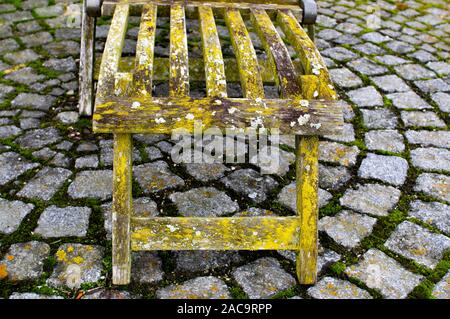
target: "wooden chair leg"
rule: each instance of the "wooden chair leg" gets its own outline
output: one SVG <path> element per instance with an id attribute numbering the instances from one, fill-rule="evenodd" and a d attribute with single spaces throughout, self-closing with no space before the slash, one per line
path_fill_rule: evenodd
<path id="1" fill-rule="evenodd" d="M 301 219 L 299 247 L 296 264 L 297 275 L 300 284 L 312 284 L 316 283 L 317 269 L 318 239 L 318 142 L 318 136 L 296 136 L 296 181 L 297 203 L 297 213 Z"/>
<path id="2" fill-rule="evenodd" d="M 79 114 L 88 116 L 92 115 L 93 107 L 93 77 L 94 75 L 93 71 L 95 51 L 95 31 L 96 19 L 92 17 L 89 17 L 86 11 L 86 1 L 83 2 L 81 38 L 80 57 L 79 84 Z"/>
<path id="3" fill-rule="evenodd" d="M 112 253 L 113 275 L 113 284 L 120 285 L 128 284 L 130 282 L 131 268 L 130 226 L 130 220 L 132 212 L 132 141 L 131 134 L 114 134 L 114 151 L 113 174 L 113 195 L 112 230 Z"/>

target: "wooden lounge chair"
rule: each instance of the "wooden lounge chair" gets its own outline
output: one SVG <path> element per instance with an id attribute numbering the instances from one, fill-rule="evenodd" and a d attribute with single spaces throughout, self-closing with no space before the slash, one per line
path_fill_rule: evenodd
<path id="1" fill-rule="evenodd" d="M 113 284 L 127 284 L 130 280 L 131 251 L 150 250 L 295 250 L 297 254 L 297 273 L 300 284 L 312 284 L 316 281 L 318 198 L 318 136 L 339 133 L 343 124 L 342 111 L 325 65 L 312 39 L 316 12 L 315 1 L 280 0 L 210 1 L 129 0 L 125 1 L 85 1 L 85 13 L 83 17 L 82 48 L 80 76 L 80 113 L 87 115 L 93 114 L 93 132 L 114 134 L 113 191 Z M 285 217 L 235 217 L 213 218 L 187 217 L 134 217 L 132 205 L 132 133 L 154 134 L 171 133 L 174 128 L 183 128 L 192 133 L 195 120 L 201 120 L 208 127 L 226 128 L 231 127 L 244 128 L 253 126 L 257 117 L 257 124 L 269 130 L 277 128 L 282 134 L 296 135 L 296 168 L 297 216 Z M 94 78 L 94 41 L 95 15 L 113 15 L 98 73 L 97 90 L 94 109 L 92 89 Z M 154 57 L 157 12 L 170 16 L 170 53 L 167 59 Z M 186 11 L 199 21 L 203 50 L 203 60 L 189 59 L 186 26 Z M 121 57 L 130 14 L 141 16 L 135 58 Z M 225 20 L 236 59 L 224 60 L 216 24 L 217 18 Z M 244 19 L 249 19 L 263 46 L 267 57 L 265 61 L 258 60 Z M 206 82 L 206 97 L 194 98 L 189 96 L 189 82 L 194 78 Z M 152 97 L 152 84 L 155 79 L 166 79 L 169 84 L 169 91 L 166 97 Z M 227 97 L 227 81 L 240 81 L 243 98 Z M 281 96 L 275 99 L 265 98 L 264 82 L 276 83 Z M 293 60 L 286 44 L 292 47 L 299 59 Z"/>

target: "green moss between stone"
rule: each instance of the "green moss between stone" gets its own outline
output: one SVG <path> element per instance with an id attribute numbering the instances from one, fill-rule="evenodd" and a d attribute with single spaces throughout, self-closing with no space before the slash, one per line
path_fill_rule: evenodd
<path id="1" fill-rule="evenodd" d="M 230 293 L 233 299 L 249 299 L 248 295 L 246 294 L 242 288 L 237 285 L 229 288 Z"/>

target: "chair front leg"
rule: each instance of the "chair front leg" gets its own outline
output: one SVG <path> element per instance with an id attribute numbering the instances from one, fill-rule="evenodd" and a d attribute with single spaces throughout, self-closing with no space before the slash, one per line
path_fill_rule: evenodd
<path id="1" fill-rule="evenodd" d="M 316 283 L 317 271 L 318 239 L 318 149 L 319 141 L 317 136 L 296 136 L 296 181 L 297 203 L 297 213 L 301 221 L 300 226 L 300 233 L 299 248 L 296 261 L 296 267 L 298 279 L 300 284 L 312 284 Z"/>
<path id="2" fill-rule="evenodd" d="M 132 211 L 132 139 L 131 134 L 114 134 L 113 185 L 112 230 L 112 253 L 113 275 L 113 284 L 120 285 L 124 285 L 130 283 L 131 269 L 131 257 L 130 234 L 130 222 Z"/>

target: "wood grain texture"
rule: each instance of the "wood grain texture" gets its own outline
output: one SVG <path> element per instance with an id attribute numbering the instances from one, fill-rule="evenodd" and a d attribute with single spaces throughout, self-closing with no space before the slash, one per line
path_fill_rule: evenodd
<path id="1" fill-rule="evenodd" d="M 295 217 L 214 217 L 210 218 L 200 217 L 156 217 L 152 218 L 132 218 L 132 250 L 260 250 L 293 249 L 298 248 L 299 219 Z"/>
<path id="2" fill-rule="evenodd" d="M 92 115 L 93 110 L 94 96 L 93 78 L 94 60 L 95 54 L 94 50 L 95 32 L 95 18 L 89 17 L 86 12 L 86 1 L 83 1 L 82 23 L 81 32 L 80 56 L 79 79 L 79 101 L 78 105 L 79 109 L 79 114 L 88 116 Z"/>

